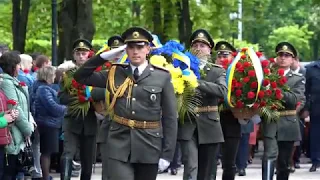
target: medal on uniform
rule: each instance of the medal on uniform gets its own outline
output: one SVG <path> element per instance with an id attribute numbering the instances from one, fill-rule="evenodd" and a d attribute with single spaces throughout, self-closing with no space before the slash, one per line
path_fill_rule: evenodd
<path id="1" fill-rule="evenodd" d="M 157 98 L 155 94 L 151 94 L 150 96 L 150 100 L 153 102 L 155 102 Z"/>

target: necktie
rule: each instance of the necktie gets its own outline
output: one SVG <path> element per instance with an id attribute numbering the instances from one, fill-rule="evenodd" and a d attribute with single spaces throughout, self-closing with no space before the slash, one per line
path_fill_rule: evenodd
<path id="1" fill-rule="evenodd" d="M 134 71 L 134 75 L 133 73 L 135 80 L 138 80 L 139 76 L 139 69 L 136 67 Z"/>

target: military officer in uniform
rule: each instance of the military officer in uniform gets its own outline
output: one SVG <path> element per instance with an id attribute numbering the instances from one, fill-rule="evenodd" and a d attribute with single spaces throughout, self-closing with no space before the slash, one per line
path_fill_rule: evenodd
<path id="1" fill-rule="evenodd" d="M 292 153 L 295 141 L 301 141 L 301 136 L 299 128 L 299 119 L 297 116 L 298 111 L 305 105 L 305 98 L 304 94 L 305 88 L 305 80 L 302 74 L 296 73 L 289 69 L 294 59 L 297 55 L 297 52 L 293 45 L 287 42 L 281 42 L 276 46 L 275 51 L 277 54 L 277 66 L 285 70 L 284 74 L 287 78 L 287 84 L 291 90 L 282 92 L 285 110 L 280 111 L 280 119 L 276 122 L 267 123 L 263 122 L 262 126 L 264 135 L 264 151 L 262 165 L 262 180 L 272 180 L 274 172 L 275 162 L 277 163 L 277 180 L 288 180 L 290 172 L 289 166 L 290 166 L 291 153 Z M 297 105 L 300 101 L 301 104 L 297 110 Z"/>
<path id="2" fill-rule="evenodd" d="M 177 132 L 177 114 L 176 110 L 177 106 L 170 73 L 166 70 L 148 63 L 147 56 L 150 51 L 150 43 L 153 39 L 152 35 L 145 29 L 138 27 L 132 27 L 125 31 L 122 35 L 126 45 L 101 54 L 92 58 L 86 63 L 75 73 L 74 77 L 78 82 L 89 85 L 100 87 L 107 87 L 110 92 L 111 102 L 108 109 L 113 111 L 112 119 L 107 140 L 108 144 L 108 180 L 130 180 L 141 179 L 155 180 L 158 172 L 158 164 L 163 168 L 167 168 L 173 157 L 175 148 Z M 128 64 L 114 64 L 108 72 L 94 72 L 95 68 L 103 64 L 107 60 L 119 55 L 125 49 L 131 62 Z"/>
<path id="3" fill-rule="evenodd" d="M 227 92 L 225 71 L 221 66 L 208 62 L 211 55 L 211 50 L 214 46 L 214 43 L 209 33 L 203 29 L 199 29 L 194 32 L 190 38 L 191 48 L 192 51 L 198 51 L 197 54 L 200 60 L 200 69 L 205 72 L 206 76 L 198 80 L 200 86 L 196 89 L 200 92 L 201 96 L 202 105 L 195 110 L 197 116 L 184 119 L 184 124 L 179 124 L 178 139 L 180 141 L 184 166 L 184 171 L 183 180 L 210 180 L 212 169 L 216 161 L 219 145 L 219 143 L 223 142 L 223 137 L 218 110 L 218 100 L 223 97 Z"/>
<path id="4" fill-rule="evenodd" d="M 96 139 L 97 124 L 96 115 L 95 117 L 94 109 L 91 107 L 88 113 L 85 117 L 80 116 L 76 117 L 67 113 L 63 122 L 64 140 L 64 151 L 61 160 L 61 180 L 70 180 L 71 176 L 72 168 L 72 161 L 75 155 L 79 145 L 80 145 L 81 173 L 81 180 L 90 180 L 92 172 L 92 168 L 94 152 L 96 144 L 95 137 Z M 90 42 L 84 39 L 79 39 L 74 42 L 73 47 L 73 55 L 76 66 L 80 66 L 86 62 L 90 53 L 92 46 Z M 59 95 L 60 102 L 63 104 L 68 106 L 71 101 L 74 97 L 66 92 L 62 91 Z"/>
<path id="5" fill-rule="evenodd" d="M 235 118 L 230 110 L 225 110 L 220 112 L 221 122 L 222 129 L 225 142 L 222 143 L 221 150 L 222 157 L 221 157 L 223 173 L 222 174 L 222 180 L 235 180 L 236 168 L 235 163 L 239 144 L 241 136 L 241 126 L 236 118 Z M 224 63 L 228 63 L 230 64 L 233 59 L 232 53 L 236 52 L 236 49 L 229 43 L 225 41 L 221 41 L 216 44 L 215 49 L 217 53 L 216 63 L 225 66 L 229 64 L 222 64 Z M 213 169 L 213 173 L 212 180 L 215 180 L 217 168 L 217 165 Z M 223 103 L 223 101 L 220 102 Z M 223 62 L 226 61 L 228 62 Z"/>
<path id="6" fill-rule="evenodd" d="M 104 117 L 100 125 L 97 138 L 97 143 L 99 143 L 100 153 L 101 153 L 102 165 L 102 180 L 107 180 L 107 164 L 108 154 L 107 141 L 108 133 L 110 125 L 110 120 L 109 116 L 105 117 Z M 116 36 L 113 36 L 108 39 L 108 45 L 110 49 L 114 49 L 124 45 L 124 40 L 118 35 L 114 35 Z M 100 92 L 97 92 L 97 96 L 98 94 L 97 100 L 103 100 L 104 103 L 105 97 L 105 88 L 101 88 Z M 115 63 L 116 61 L 119 57 L 115 57 L 114 59 L 110 59 L 110 62 Z"/>

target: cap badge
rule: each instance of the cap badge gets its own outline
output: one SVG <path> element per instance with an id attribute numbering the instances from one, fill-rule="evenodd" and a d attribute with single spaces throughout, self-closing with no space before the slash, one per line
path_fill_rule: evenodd
<path id="1" fill-rule="evenodd" d="M 221 49 L 226 49 L 226 46 L 225 45 L 221 45 Z"/>
<path id="2" fill-rule="evenodd" d="M 115 39 L 117 40 L 114 40 L 113 44 L 115 45 L 119 45 L 119 40 Z"/>
<path id="3" fill-rule="evenodd" d="M 199 33 L 198 36 L 199 38 L 203 38 L 204 36 L 204 34 L 203 33 Z"/>
<path id="4" fill-rule="evenodd" d="M 282 50 L 287 50 L 288 48 L 285 44 L 282 48 Z"/>
<path id="5" fill-rule="evenodd" d="M 84 47 L 84 43 L 82 42 L 80 42 L 79 45 L 79 47 Z"/>
<path id="6" fill-rule="evenodd" d="M 134 38 L 138 38 L 139 36 L 139 32 L 135 31 L 134 33 L 133 31 L 132 37 Z"/>

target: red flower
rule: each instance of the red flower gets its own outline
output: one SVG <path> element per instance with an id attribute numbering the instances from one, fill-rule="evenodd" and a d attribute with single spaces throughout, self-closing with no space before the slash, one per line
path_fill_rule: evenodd
<path id="1" fill-rule="evenodd" d="M 112 64 L 110 62 L 106 62 L 105 65 L 107 68 L 110 68 Z"/>
<path id="2" fill-rule="evenodd" d="M 261 63 L 262 67 L 264 68 L 268 67 L 269 63 L 269 61 L 267 60 L 263 60 Z"/>
<path id="3" fill-rule="evenodd" d="M 93 98 L 91 96 L 88 100 L 91 102 L 93 102 Z"/>
<path id="4" fill-rule="evenodd" d="M 261 101 L 260 103 L 260 107 L 262 107 L 266 106 L 266 102 L 265 101 Z"/>
<path id="5" fill-rule="evenodd" d="M 243 52 L 247 51 L 248 48 L 242 48 L 241 52 L 242 51 Z"/>
<path id="6" fill-rule="evenodd" d="M 18 104 L 17 103 L 15 100 L 11 99 L 7 101 L 7 104 L 14 106 Z"/>
<path id="7" fill-rule="evenodd" d="M 278 95 L 282 94 L 282 91 L 280 89 L 276 89 L 275 92 L 276 95 Z"/>
<path id="8" fill-rule="evenodd" d="M 35 72 L 38 71 L 39 68 L 37 67 L 33 67 L 33 71 Z"/>
<path id="9" fill-rule="evenodd" d="M 267 75 L 271 74 L 270 73 L 270 69 L 263 69 L 263 73 Z"/>
<path id="10" fill-rule="evenodd" d="M 265 94 L 265 92 L 264 91 L 260 91 L 258 94 L 258 96 L 260 99 L 264 98 Z"/>
<path id="11" fill-rule="evenodd" d="M 263 84 L 264 87 L 268 86 L 270 84 L 270 80 L 268 79 L 264 79 L 262 84 Z"/>
<path id="12" fill-rule="evenodd" d="M 271 63 L 275 63 L 275 59 L 273 58 L 269 58 L 269 60 Z"/>
<path id="13" fill-rule="evenodd" d="M 272 88 L 277 88 L 277 83 L 276 82 L 272 82 L 270 83 Z"/>
<path id="14" fill-rule="evenodd" d="M 250 88 L 254 89 L 258 87 L 258 83 L 255 81 L 254 83 L 253 81 L 250 85 Z"/>
<path id="15" fill-rule="evenodd" d="M 248 72 L 248 76 L 253 77 L 257 76 L 256 75 L 254 70 L 249 70 Z"/>
<path id="16" fill-rule="evenodd" d="M 273 104 L 271 108 L 273 110 L 277 110 L 279 108 L 277 106 Z"/>
<path id="17" fill-rule="evenodd" d="M 25 74 L 29 74 L 29 70 L 28 69 L 24 69 L 23 71 Z"/>
<path id="18" fill-rule="evenodd" d="M 102 70 L 102 66 L 98 66 L 100 67 L 97 67 L 95 71 L 98 72 L 100 72 Z"/>
<path id="19" fill-rule="evenodd" d="M 259 103 L 254 103 L 252 107 L 255 109 L 258 109 L 260 105 Z"/>
<path id="20" fill-rule="evenodd" d="M 19 85 L 22 86 L 26 86 L 26 83 L 24 82 L 19 82 Z"/>
<path id="21" fill-rule="evenodd" d="M 248 91 L 247 98 L 249 99 L 253 99 L 255 97 L 255 93 L 251 91 L 249 93 Z"/>
<path id="22" fill-rule="evenodd" d="M 237 62 L 236 64 L 236 68 L 242 67 L 242 63 L 241 62 Z"/>
<path id="23" fill-rule="evenodd" d="M 258 56 L 259 59 L 263 54 L 262 53 L 258 51 L 257 53 L 256 51 L 256 55 Z"/>
<path id="24" fill-rule="evenodd" d="M 242 90 L 239 89 L 235 91 L 235 93 L 236 97 L 240 97 L 242 94 Z"/>
<path id="25" fill-rule="evenodd" d="M 236 52 L 232 52 L 232 56 L 235 57 L 236 57 L 238 53 Z"/>
<path id="26" fill-rule="evenodd" d="M 237 89 L 238 88 L 242 88 L 243 87 L 242 83 L 238 82 L 236 84 Z"/>
<path id="27" fill-rule="evenodd" d="M 236 107 L 239 108 L 243 108 L 244 107 L 244 103 L 242 101 L 238 100 L 236 103 Z"/>
<path id="28" fill-rule="evenodd" d="M 237 81 L 238 80 L 234 79 L 232 81 L 232 86 L 236 86 L 237 85 Z"/>
<path id="29" fill-rule="evenodd" d="M 236 68 L 239 73 L 243 73 L 244 72 L 244 68 L 242 66 L 238 68 Z"/>
<path id="30" fill-rule="evenodd" d="M 245 83 L 246 83 L 250 81 L 250 77 L 246 76 L 248 77 L 245 77 L 241 80 Z"/>
<path id="31" fill-rule="evenodd" d="M 241 62 L 237 62 L 239 63 L 236 63 L 236 68 L 238 72 L 244 72 L 244 70 L 243 66 Z"/>
<path id="32" fill-rule="evenodd" d="M 272 91 L 269 89 L 265 91 L 265 95 L 267 96 L 271 96 L 272 95 Z"/>
<path id="33" fill-rule="evenodd" d="M 246 55 L 242 55 L 241 58 L 242 59 L 246 59 Z"/>
<path id="34" fill-rule="evenodd" d="M 77 97 L 79 98 L 78 99 L 80 103 L 86 102 L 86 100 L 85 96 L 81 95 Z"/>
<path id="35" fill-rule="evenodd" d="M 221 61 L 221 65 L 224 66 L 224 65 L 227 66 L 229 65 L 229 60 L 228 59 L 224 59 Z"/>
<path id="36" fill-rule="evenodd" d="M 72 79 L 71 85 L 75 88 L 78 88 L 79 85 L 78 81 L 77 83 L 75 79 Z"/>
<path id="37" fill-rule="evenodd" d="M 280 78 L 279 83 L 281 86 L 282 86 L 287 83 L 287 78 L 284 76 Z"/>
<path id="38" fill-rule="evenodd" d="M 251 63 L 247 62 L 244 62 L 243 65 L 244 68 L 247 68 L 251 66 Z"/>
<path id="39" fill-rule="evenodd" d="M 278 94 L 276 94 L 276 99 L 281 100 L 283 97 L 282 93 Z"/>
<path id="40" fill-rule="evenodd" d="M 92 50 L 90 50 L 88 56 L 88 58 L 90 58 L 94 56 L 95 52 Z"/>
<path id="41" fill-rule="evenodd" d="M 278 69 L 278 74 L 281 76 L 285 75 L 284 74 L 284 69 Z"/>

